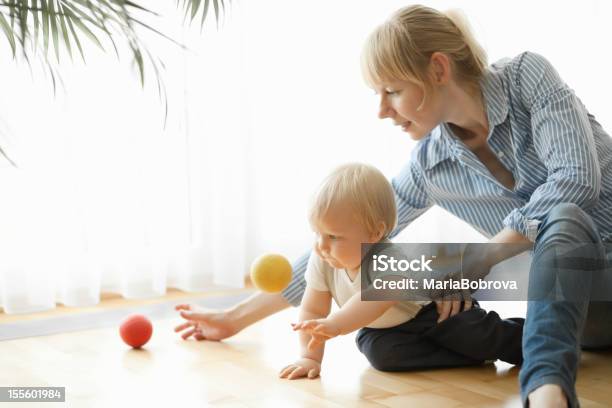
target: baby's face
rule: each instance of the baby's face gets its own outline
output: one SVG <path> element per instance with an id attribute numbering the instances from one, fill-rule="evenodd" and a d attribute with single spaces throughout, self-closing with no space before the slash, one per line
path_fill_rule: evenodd
<path id="1" fill-rule="evenodd" d="M 316 234 L 316 239 L 314 248 L 319 256 L 334 268 L 351 270 L 353 271 L 359 269 L 361 262 L 361 243 L 377 242 L 377 237 L 373 234 L 369 233 L 362 224 L 357 221 L 349 207 L 344 205 L 338 205 L 331 209 L 320 219 L 315 222 L 312 226 Z"/>

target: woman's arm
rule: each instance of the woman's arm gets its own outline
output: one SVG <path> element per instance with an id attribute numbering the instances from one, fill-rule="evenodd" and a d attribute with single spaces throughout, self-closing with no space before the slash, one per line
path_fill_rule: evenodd
<path id="1" fill-rule="evenodd" d="M 533 244 L 527 237 L 512 229 L 508 228 L 504 228 L 485 244 L 476 244 L 473 251 L 467 248 L 464 253 L 464 257 L 474 257 L 469 261 L 463 263 L 477 265 L 479 270 L 488 272 L 495 265 L 503 261 L 521 253 L 531 248 Z M 437 312 L 439 313 L 438 323 L 458 313 L 462 310 L 470 309 L 472 305 L 472 301 L 451 300 L 453 301 L 436 301 Z"/>
<path id="2" fill-rule="evenodd" d="M 574 93 L 562 80 L 552 65 L 543 57 L 534 53 L 524 53 L 516 64 L 512 66 L 510 86 L 519 102 L 530 116 L 530 138 L 522 143 L 532 143 L 539 158 L 549 171 L 546 182 L 537 187 L 531 195 L 527 204 L 510 212 L 504 221 L 504 227 L 514 230 L 527 237 L 531 241 L 535 241 L 540 223 L 554 206 L 561 203 L 574 203 L 586 211 L 598 202 L 601 185 L 600 168 L 594 138 L 587 110 Z"/>
<path id="3" fill-rule="evenodd" d="M 250 325 L 280 311 L 285 309 L 290 306 L 289 302 L 279 293 L 272 294 L 261 292 L 257 292 L 238 304 L 228 310 L 227 315 L 230 320 L 233 321 L 236 327 L 236 332 L 240 331 Z"/>
<path id="4" fill-rule="evenodd" d="M 227 310 L 216 312 L 197 311 L 189 305 L 180 305 L 181 315 L 189 321 L 176 327 L 175 331 L 182 331 L 183 339 L 193 336 L 198 340 L 210 339 L 219 340 L 230 337 L 250 325 L 290 306 L 299 306 L 305 293 L 306 283 L 304 277 L 310 253 L 308 250 L 293 263 L 293 277 L 288 287 L 279 294 L 269 294 L 258 292 L 239 304 Z M 429 209 L 433 203 L 427 194 L 421 172 L 415 162 L 416 148 L 409 162 L 393 180 L 392 184 L 396 199 L 398 215 L 398 223 L 391 236 L 397 235 L 415 219 Z"/>
<path id="5" fill-rule="evenodd" d="M 504 260 L 508 259 L 533 247 L 533 244 L 529 238 L 514 230 L 509 228 L 505 228 L 488 241 L 491 244 L 511 244 L 509 245 L 490 245 L 492 249 L 489 253 L 488 256 L 487 264 L 491 267 Z"/>
<path id="6" fill-rule="evenodd" d="M 280 294 L 269 294 L 258 292 L 236 305 L 228 309 L 218 311 L 210 310 L 191 304 L 179 304 L 174 307 L 186 321 L 175 327 L 174 332 L 180 332 L 182 338 L 186 340 L 191 337 L 199 341 L 206 340 L 219 341 L 231 337 L 249 325 L 288 307 L 290 303 Z"/>

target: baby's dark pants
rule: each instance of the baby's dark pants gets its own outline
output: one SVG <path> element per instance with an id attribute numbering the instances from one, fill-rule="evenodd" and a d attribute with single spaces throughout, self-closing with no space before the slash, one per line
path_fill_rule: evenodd
<path id="1" fill-rule="evenodd" d="M 356 341 L 359 349 L 367 358 L 373 367 L 382 371 L 403 371 L 433 368 L 478 365 L 486 361 L 499 359 L 512 364 L 520 365 L 522 361 L 521 343 L 524 319 L 519 318 L 503 319 L 494 311 L 488 312 L 479 307 L 477 303 L 469 310 L 459 313 L 437 324 L 438 315 L 434 301 L 422 308 L 416 316 L 407 322 L 394 327 L 381 329 L 363 328 L 357 333 Z"/>

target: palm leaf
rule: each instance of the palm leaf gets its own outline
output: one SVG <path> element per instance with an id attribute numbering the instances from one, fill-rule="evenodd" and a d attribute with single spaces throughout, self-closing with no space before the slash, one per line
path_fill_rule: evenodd
<path id="1" fill-rule="evenodd" d="M 33 11 L 32 12 L 33 16 L 34 28 L 34 38 L 38 38 L 39 28 L 40 26 L 38 8 L 38 0 L 32 0 L 32 7 Z M 34 44 L 36 50 L 36 48 L 37 42 L 35 40 Z"/>
<path id="2" fill-rule="evenodd" d="M 70 56 L 72 59 L 72 51 L 70 42 L 69 37 L 68 29 L 67 28 L 64 13 L 63 15 L 61 4 L 58 4 L 58 8 L 60 12 L 59 15 L 61 32 L 67 49 Z"/>
<path id="3" fill-rule="evenodd" d="M 54 49 L 56 60 L 60 62 L 60 52 L 63 47 L 71 57 L 74 45 L 84 57 L 82 41 L 86 39 L 104 50 L 100 37 L 96 32 L 102 33 L 105 38 L 113 44 L 117 54 L 119 54 L 115 40 L 120 39 L 127 44 L 138 69 L 140 80 L 144 85 L 145 65 L 158 63 L 148 57 L 146 62 L 142 56 L 149 56 L 134 27 L 138 26 L 150 30 L 168 39 L 173 40 L 137 17 L 138 13 L 144 13 L 159 17 L 154 11 L 131 0 L 0 0 L 0 28 L 9 42 L 13 56 L 19 51 L 25 56 L 31 51 L 26 46 L 29 42 L 35 50 L 41 40 L 46 56 L 51 42 Z M 178 7 L 183 7 L 190 22 L 194 21 L 198 14 L 201 14 L 200 25 L 204 26 L 209 9 L 210 0 L 176 0 Z M 212 0 L 215 20 L 219 23 L 221 7 L 225 12 L 225 5 L 230 0 Z M 38 35 L 42 30 L 42 38 Z"/>
<path id="4" fill-rule="evenodd" d="M 131 0 L 0 0 L 0 28 L 11 48 L 13 58 L 20 54 L 29 65 L 33 60 L 30 53 L 34 53 L 45 66 L 50 75 L 54 91 L 61 80 L 59 73 L 48 58 L 49 45 L 51 41 L 57 63 L 61 62 L 61 49 L 65 48 L 72 59 L 74 46 L 78 49 L 81 56 L 85 62 L 83 42 L 85 40 L 104 50 L 103 41 L 108 41 L 113 45 L 116 55 L 120 56 L 116 40 L 127 44 L 142 86 L 144 86 L 147 68 L 152 70 L 157 83 L 157 91 L 165 107 L 166 117 L 168 108 L 167 96 L 162 78 L 163 61 L 153 55 L 142 42 L 136 29 L 139 28 L 151 31 L 176 44 L 181 45 L 138 17 L 142 13 L 155 17 L 160 16 L 153 11 Z M 192 23 L 200 13 L 200 26 L 202 30 L 209 12 L 210 0 L 175 0 L 178 6 L 184 8 L 186 20 Z M 225 6 L 230 0 L 212 0 L 215 18 L 218 27 L 221 7 L 225 13 Z M 0 155 L 5 157 L 13 164 L 0 145 Z M 44 52 L 40 53 L 35 52 L 42 46 Z"/>
<path id="5" fill-rule="evenodd" d="M 0 155 L 4 157 L 13 167 L 17 168 L 17 166 L 15 162 L 8 156 L 2 148 L 0 145 Z"/>
<path id="6" fill-rule="evenodd" d="M 15 57 L 16 53 L 16 43 L 14 34 L 12 29 L 8 22 L 6 20 L 3 14 L 0 14 L 0 26 L 5 34 L 10 45 L 12 50 L 13 57 Z"/>
<path id="7" fill-rule="evenodd" d="M 43 23 L 43 35 L 44 55 L 46 56 L 48 51 L 49 37 L 49 24 L 50 26 L 49 17 L 49 13 L 47 5 L 46 0 L 41 0 L 41 11 Z"/>
<path id="8" fill-rule="evenodd" d="M 48 13 L 52 37 L 55 51 L 58 63 L 60 59 L 59 53 L 60 47 L 59 40 L 57 14 L 55 10 L 54 4 L 55 0 L 48 0 L 49 9 L 49 13 Z"/>
<path id="9" fill-rule="evenodd" d="M 69 28 L 76 44 L 79 50 L 81 56 L 84 62 L 85 62 L 85 58 L 83 50 L 80 41 L 76 32 L 72 21 L 74 14 L 71 13 L 69 9 L 63 8 L 63 11 L 66 15 L 66 20 Z"/>

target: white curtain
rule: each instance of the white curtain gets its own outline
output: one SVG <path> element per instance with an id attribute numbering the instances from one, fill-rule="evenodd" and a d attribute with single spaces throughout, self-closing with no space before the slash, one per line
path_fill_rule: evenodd
<path id="1" fill-rule="evenodd" d="M 166 17 L 150 22 L 189 47 L 186 52 L 150 33 L 144 34 L 152 52 L 164 58 L 170 110 L 166 126 L 150 72 L 144 91 L 124 59 L 118 63 L 111 50 L 106 55 L 92 47 L 86 50 L 87 65 L 62 55 L 61 73 L 66 86 L 54 98 L 49 79 L 35 68 L 11 60 L 7 42 L 0 37 L 0 130 L 3 144 L 18 162 L 19 170 L 5 164 L 0 167 L 0 305 L 9 313 L 49 309 L 59 303 L 78 306 L 95 304 L 104 290 L 128 297 L 160 296 L 170 287 L 199 291 L 216 286 L 241 286 L 250 261 L 263 252 L 280 252 L 292 259 L 310 247 L 311 233 L 305 216 L 311 195 L 324 175 L 341 162 L 361 161 L 376 165 L 391 178 L 405 164 L 415 144 L 387 122 L 376 119 L 377 99 L 360 78 L 359 53 L 365 36 L 394 10 L 407 4 L 403 1 L 374 2 L 349 0 L 293 2 L 265 0 L 234 2 L 218 32 L 212 23 L 201 34 L 198 25 L 186 29 L 173 0 L 142 2 Z M 612 62 L 606 46 L 612 30 L 607 21 L 612 7 L 605 0 L 583 2 L 522 1 L 505 4 L 483 1 L 423 1 L 439 9 L 463 8 L 492 61 L 530 49 L 547 56 L 607 129 L 612 128 L 607 95 L 612 94 L 611 82 L 597 78 Z M 445 211 L 435 208 L 411 225 L 398 239 L 405 242 L 481 241 L 485 238 Z"/>
<path id="2" fill-rule="evenodd" d="M 144 91 L 127 63 L 118 62 L 110 49 L 107 55 L 90 46 L 86 50 L 86 65 L 63 54 L 60 72 L 64 85 L 54 97 L 50 79 L 35 65 L 30 73 L 27 64 L 4 58 L 1 101 L 3 145 L 19 166 L 18 170 L 5 164 L 0 169 L 0 304 L 7 313 L 29 312 L 49 309 L 60 303 L 71 306 L 86 306 L 98 303 L 102 292 L 117 292 L 130 299 L 163 295 L 170 286 L 193 292 L 215 287 L 241 287 L 248 262 L 245 244 L 246 192 L 249 181 L 246 152 L 248 135 L 241 121 L 229 119 L 219 97 L 231 87 L 219 88 L 219 75 L 226 78 L 240 75 L 240 13 L 219 32 L 210 24 L 202 35 L 197 28 L 183 30 L 181 14 L 173 1 L 163 7 L 152 2 L 148 5 L 167 17 L 152 21 L 160 30 L 190 47 L 188 52 L 152 34 L 143 33 L 151 51 L 167 62 L 163 77 L 168 95 L 169 117 L 164 122 L 164 106 L 159 100 L 152 71 L 148 71 Z M 8 44 L 2 44 L 2 55 L 9 56 Z M 232 102 L 238 111 L 242 102 Z"/>

